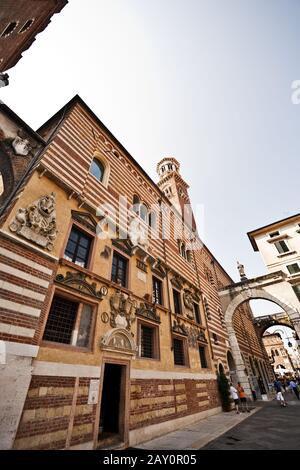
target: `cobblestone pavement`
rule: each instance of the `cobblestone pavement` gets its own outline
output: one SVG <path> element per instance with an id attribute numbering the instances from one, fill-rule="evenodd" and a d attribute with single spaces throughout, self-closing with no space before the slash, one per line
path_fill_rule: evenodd
<path id="1" fill-rule="evenodd" d="M 300 402 L 292 392 L 287 392 L 285 395 L 289 405 L 285 408 L 281 408 L 276 400 L 264 403 L 259 411 L 206 445 L 198 448 L 202 450 L 293 450 L 300 450 Z"/>

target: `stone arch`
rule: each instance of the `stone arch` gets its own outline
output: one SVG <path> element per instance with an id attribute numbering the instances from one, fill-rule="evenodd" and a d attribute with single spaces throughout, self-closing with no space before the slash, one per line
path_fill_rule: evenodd
<path id="1" fill-rule="evenodd" d="M 288 316 L 292 324 L 295 322 L 294 326 L 296 331 L 296 333 L 299 328 L 300 315 L 298 311 L 291 307 L 287 301 L 275 297 L 264 289 L 255 287 L 256 288 L 250 288 L 249 286 L 245 286 L 245 288 L 241 290 L 235 295 L 231 291 L 231 299 L 225 311 L 225 324 L 227 329 L 232 353 L 236 366 L 236 370 L 238 379 L 242 384 L 247 394 L 251 397 L 251 386 L 248 378 L 245 372 L 245 365 L 239 346 L 235 331 L 233 325 L 233 316 L 239 306 L 247 301 L 255 299 L 261 299 L 270 301 L 278 305 Z"/>
<path id="2" fill-rule="evenodd" d="M 246 289 L 235 296 L 229 304 L 226 310 L 225 315 L 225 323 L 232 322 L 233 315 L 237 308 L 243 303 L 250 300 L 259 299 L 271 301 L 281 307 L 283 311 L 285 311 L 291 320 L 300 320 L 300 314 L 295 309 L 290 306 L 288 302 L 282 299 L 279 299 L 263 289 L 259 289 Z"/>
<path id="3" fill-rule="evenodd" d="M 134 340 L 132 336 L 126 329 L 122 328 L 114 328 L 106 333 L 102 338 L 100 342 L 100 348 L 103 350 L 117 351 L 124 354 L 135 355 L 137 351 L 137 347 Z"/>

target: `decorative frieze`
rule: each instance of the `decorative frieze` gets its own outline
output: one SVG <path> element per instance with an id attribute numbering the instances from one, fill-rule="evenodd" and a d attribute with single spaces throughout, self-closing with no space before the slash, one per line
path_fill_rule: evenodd
<path id="1" fill-rule="evenodd" d="M 156 309 L 156 305 L 152 305 L 144 303 L 141 303 L 139 308 L 137 308 L 136 313 L 136 315 L 140 316 L 145 318 L 156 322 L 159 323 L 161 322 L 160 317 L 157 313 Z"/>
<path id="2" fill-rule="evenodd" d="M 188 336 L 188 330 L 186 326 L 182 323 L 181 323 L 179 319 L 175 319 L 173 322 L 172 330 L 174 333 L 178 333 L 182 335 Z"/>
<path id="3" fill-rule="evenodd" d="M 56 282 L 66 285 L 70 286 L 81 292 L 87 293 L 100 300 L 101 300 L 106 296 L 108 291 L 106 286 L 102 286 L 98 291 L 96 283 L 88 283 L 86 279 L 87 275 L 81 272 L 67 272 L 65 276 L 59 273 L 56 277 Z"/>
<path id="4" fill-rule="evenodd" d="M 93 232 L 96 233 L 97 226 L 97 222 L 90 214 L 85 212 L 76 211 L 72 210 L 74 211 L 71 211 L 72 215 L 72 219 L 75 220 Z"/>

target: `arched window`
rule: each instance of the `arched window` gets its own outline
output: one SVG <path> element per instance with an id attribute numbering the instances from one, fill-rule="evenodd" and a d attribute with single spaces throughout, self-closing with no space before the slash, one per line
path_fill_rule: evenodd
<path id="1" fill-rule="evenodd" d="M 186 248 L 185 243 L 181 243 L 181 256 L 186 259 Z"/>
<path id="2" fill-rule="evenodd" d="M 90 171 L 90 172 L 97 180 L 101 182 L 103 181 L 104 173 L 105 169 L 104 166 L 98 159 L 94 158 L 91 164 Z"/>
<path id="3" fill-rule="evenodd" d="M 277 349 L 275 351 L 276 356 L 279 356 L 279 353 Z"/>
<path id="4" fill-rule="evenodd" d="M 18 33 L 21 34 L 25 33 L 32 25 L 34 21 L 34 17 L 33 19 L 27 20 L 19 31 Z"/>
<path id="5" fill-rule="evenodd" d="M 18 24 L 19 23 L 14 21 L 14 22 L 9 23 L 6 27 L 4 31 L 2 32 L 1 37 L 6 38 L 4 37 L 8 37 L 11 33 L 12 34 L 16 27 L 17 27 Z"/>
<path id="6" fill-rule="evenodd" d="M 148 209 L 146 205 L 142 203 L 141 205 L 140 203 L 140 216 L 143 221 L 147 222 L 148 214 Z"/>
<path id="7" fill-rule="evenodd" d="M 139 196 L 135 194 L 133 197 L 133 210 L 138 216 L 140 213 L 140 200 Z"/>
<path id="8" fill-rule="evenodd" d="M 157 220 L 156 213 L 154 211 L 150 211 L 152 212 L 149 212 L 148 217 L 148 223 L 150 227 L 154 230 L 158 229 L 157 228 Z"/>
<path id="9" fill-rule="evenodd" d="M 186 258 L 188 262 L 192 263 L 192 251 L 190 250 L 186 250 Z"/>

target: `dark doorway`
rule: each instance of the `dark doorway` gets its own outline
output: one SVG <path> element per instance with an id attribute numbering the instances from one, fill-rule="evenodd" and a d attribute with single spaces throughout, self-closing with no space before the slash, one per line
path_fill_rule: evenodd
<path id="1" fill-rule="evenodd" d="M 120 365 L 107 363 L 105 365 L 103 383 L 101 405 L 99 431 L 99 437 L 100 441 L 118 438 L 123 438 L 124 424 L 124 406 L 125 400 L 124 379 L 125 367 Z"/>

